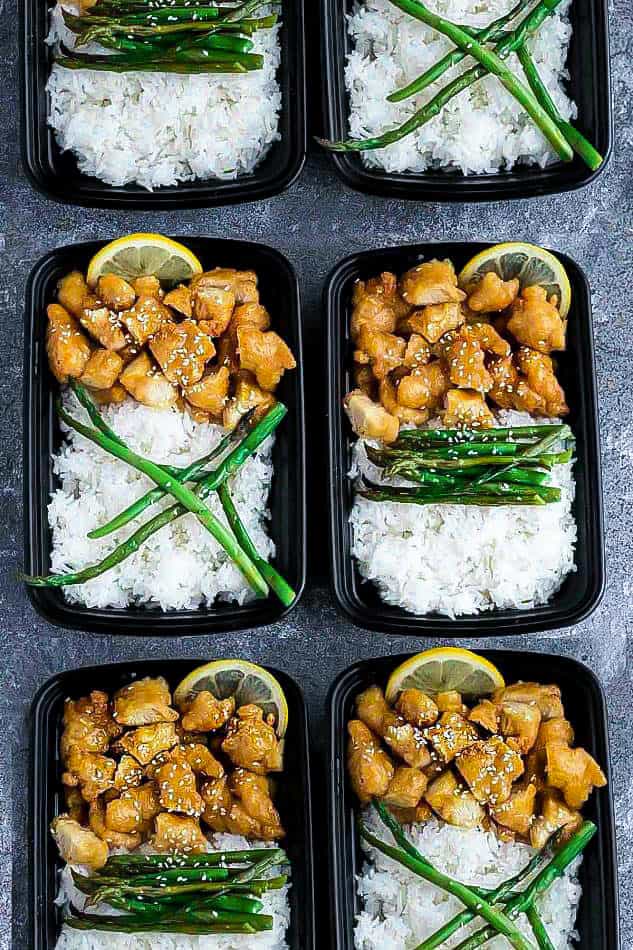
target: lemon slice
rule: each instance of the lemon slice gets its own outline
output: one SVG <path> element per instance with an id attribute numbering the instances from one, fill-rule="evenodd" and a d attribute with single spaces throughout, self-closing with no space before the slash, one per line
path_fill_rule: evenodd
<path id="1" fill-rule="evenodd" d="M 260 666 L 247 661 L 236 659 L 225 659 L 211 662 L 195 669 L 183 679 L 174 692 L 174 701 L 178 706 L 191 700 L 196 694 L 204 690 L 209 691 L 218 699 L 234 696 L 237 707 L 251 703 L 259 706 L 267 717 L 272 714 L 277 734 L 281 739 L 285 734 L 288 722 L 288 706 L 282 687 L 276 678 Z"/>
<path id="2" fill-rule="evenodd" d="M 571 288 L 568 276 L 562 263 L 551 253 L 535 245 L 521 242 L 509 242 L 496 245 L 481 252 L 473 257 L 460 272 L 458 280 L 460 287 L 465 288 L 477 283 L 487 271 L 494 271 L 504 280 L 519 278 L 521 290 L 526 286 L 539 285 L 545 288 L 549 297 L 553 294 L 558 296 L 560 314 L 563 319 L 567 317 L 571 303 Z"/>
<path id="3" fill-rule="evenodd" d="M 394 670 L 389 679 L 386 690 L 386 701 L 393 703 L 401 691 L 407 688 L 417 688 L 431 696 L 441 692 L 456 690 L 466 697 L 475 698 L 491 694 L 494 690 L 505 687 L 505 682 L 499 670 L 486 659 L 468 650 L 460 648 L 444 647 L 431 649 L 411 657 Z"/>
<path id="4" fill-rule="evenodd" d="M 107 274 L 115 274 L 130 281 L 142 276 L 155 276 L 165 285 L 171 285 L 188 280 L 195 275 L 202 272 L 202 265 L 196 256 L 183 245 L 160 234 L 142 233 L 135 233 L 110 242 L 95 255 L 90 262 L 87 274 L 87 283 L 90 288 L 94 288 L 100 276 Z"/>

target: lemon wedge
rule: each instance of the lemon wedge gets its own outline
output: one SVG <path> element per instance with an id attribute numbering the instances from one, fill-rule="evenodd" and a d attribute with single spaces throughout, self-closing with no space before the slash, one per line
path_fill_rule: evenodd
<path id="1" fill-rule="evenodd" d="M 162 284 L 170 286 L 189 279 L 202 272 L 202 265 L 196 256 L 182 244 L 160 234 L 144 233 L 135 233 L 110 242 L 95 255 L 90 262 L 87 273 L 87 285 L 94 289 L 100 276 L 113 273 L 130 281 L 142 276 L 156 276 Z"/>
<path id="2" fill-rule="evenodd" d="M 395 669 L 390 676 L 386 690 L 386 700 L 391 703 L 395 702 L 400 692 L 407 688 L 416 688 L 431 696 L 444 692 L 454 690 L 459 692 L 465 697 L 476 698 L 491 694 L 494 690 L 505 687 L 504 678 L 498 669 L 486 659 L 466 649 L 449 647 L 441 647 L 428 650 L 411 657 Z"/>

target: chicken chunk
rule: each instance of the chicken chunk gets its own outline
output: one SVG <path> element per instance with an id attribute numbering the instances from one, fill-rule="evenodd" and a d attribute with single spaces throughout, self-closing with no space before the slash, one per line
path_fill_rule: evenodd
<path id="1" fill-rule="evenodd" d="M 425 799 L 434 811 L 445 821 L 449 824 L 465 828 L 474 828 L 482 825 L 485 815 L 484 810 L 473 795 L 457 778 L 449 769 L 442 773 L 429 784 L 425 793 Z"/>
<path id="2" fill-rule="evenodd" d="M 166 294 L 163 301 L 164 305 L 174 310 L 183 316 L 190 319 L 193 315 L 193 307 L 191 291 L 187 286 L 181 284 Z"/>
<path id="3" fill-rule="evenodd" d="M 499 732 L 507 741 L 509 746 L 523 755 L 527 754 L 534 745 L 536 741 L 542 716 L 538 707 L 513 701 L 506 701 L 501 704 Z"/>
<path id="4" fill-rule="evenodd" d="M 232 696 L 222 700 L 218 700 L 208 691 L 204 690 L 197 693 L 191 701 L 181 706 L 183 728 L 187 731 L 195 732 L 196 731 L 205 732 L 218 730 L 227 723 L 235 711 L 235 701 Z"/>
<path id="5" fill-rule="evenodd" d="M 123 368 L 123 359 L 114 351 L 99 348 L 92 353 L 80 378 L 81 383 L 92 389 L 109 390 L 114 386 Z"/>
<path id="6" fill-rule="evenodd" d="M 347 760 L 350 782 L 355 793 L 362 803 L 368 802 L 374 797 L 383 798 L 394 775 L 394 767 L 389 757 L 381 748 L 377 740 L 369 728 L 360 720 L 350 720 L 347 725 L 349 738 L 347 753 Z"/>
<path id="7" fill-rule="evenodd" d="M 264 391 L 258 386 L 254 376 L 246 370 L 239 370 L 234 377 L 234 394 L 232 398 L 228 399 L 222 413 L 223 424 L 225 428 L 232 428 L 236 426 L 244 415 L 254 409 L 253 421 L 256 421 L 265 415 L 276 403 L 275 397 L 269 392 Z"/>
<path id="8" fill-rule="evenodd" d="M 402 824 L 414 824 L 423 823 L 429 820 L 433 817 L 433 813 L 430 807 L 425 801 L 421 801 L 415 808 L 402 808 L 395 806 L 389 806 L 389 810 L 394 817 Z"/>
<path id="9" fill-rule="evenodd" d="M 231 291 L 234 295 L 236 304 L 241 304 L 259 301 L 258 282 L 256 273 L 250 269 L 242 271 L 231 268 L 223 268 L 219 267 L 196 276 L 191 281 L 192 290 L 199 286 L 206 287 L 217 287 L 227 291 Z"/>
<path id="10" fill-rule="evenodd" d="M 177 711 L 170 707 L 171 699 L 171 693 L 166 680 L 162 677 L 151 678 L 147 677 L 135 681 L 116 692 L 113 699 L 114 711 L 114 717 L 119 724 L 126 726 L 134 726 L 149 725 L 160 722 L 175 722 L 179 717 Z"/>
<path id="11" fill-rule="evenodd" d="M 102 301 L 93 295 L 88 295 L 84 298 L 82 311 L 79 318 L 82 325 L 90 335 L 102 346 L 110 350 L 118 351 L 126 347 L 127 339 L 120 321 L 120 315 L 104 305 Z"/>
<path id="12" fill-rule="evenodd" d="M 360 390 L 371 399 L 375 401 L 379 391 L 378 382 L 374 376 L 370 366 L 366 364 L 354 364 L 353 377 L 355 388 Z M 380 383 L 389 383 L 388 377 Z M 395 389 L 394 391 L 394 400 L 395 398 Z M 380 401 L 382 402 L 382 396 Z"/>
<path id="13" fill-rule="evenodd" d="M 89 292 L 84 276 L 80 271 L 76 270 L 64 276 L 59 282 L 57 288 L 57 299 L 60 305 L 68 311 L 73 316 L 78 319 L 81 317 L 83 310 L 83 302 L 85 297 L 88 296 Z"/>
<path id="14" fill-rule="evenodd" d="M 479 427 L 484 428 L 494 425 L 494 417 L 481 393 L 477 392 L 459 389 L 451 389 L 446 393 L 445 402 L 445 411 L 443 417 L 444 425 L 448 427 Z"/>
<path id="15" fill-rule="evenodd" d="M 402 338 L 382 331 L 377 331 L 364 327 L 359 334 L 357 346 L 354 356 L 355 362 L 363 364 L 369 364 L 376 379 L 381 380 L 398 367 L 403 365 L 407 344 Z"/>
<path id="16" fill-rule="evenodd" d="M 471 744 L 457 755 L 455 762 L 458 770 L 479 802 L 496 806 L 507 801 L 510 796 L 513 781 L 524 773 L 524 765 L 520 756 L 514 751 L 498 736 L 493 736 L 485 740 L 480 740 Z"/>
<path id="17" fill-rule="evenodd" d="M 475 705 L 470 711 L 468 717 L 471 722 L 473 722 L 491 733 L 496 733 L 499 728 L 499 721 L 500 711 L 498 705 L 485 698 Z"/>
<path id="18" fill-rule="evenodd" d="M 420 366 L 427 364 L 431 358 L 431 350 L 423 336 L 413 332 L 408 340 L 405 351 L 403 365 L 413 370 L 417 369 Z"/>
<path id="19" fill-rule="evenodd" d="M 387 412 L 383 406 L 372 401 L 366 394 L 359 390 L 353 390 L 345 396 L 344 407 L 354 431 L 360 438 L 377 439 L 388 443 L 395 441 L 398 437 L 400 425 L 399 419 Z"/>
<path id="20" fill-rule="evenodd" d="M 142 346 L 150 340 L 157 334 L 164 323 L 171 322 L 171 311 L 156 297 L 145 294 L 139 296 L 133 306 L 129 309 L 120 313 L 121 320 L 128 330 L 135 342 Z"/>
<path id="21" fill-rule="evenodd" d="M 490 271 L 484 274 L 483 278 L 470 290 L 468 298 L 468 308 L 476 313 L 489 312 L 497 312 L 505 309 L 511 305 L 518 295 L 520 283 L 516 278 L 505 282 L 494 272 Z"/>
<path id="22" fill-rule="evenodd" d="M 434 260 L 422 263 L 406 272 L 402 277 L 400 283 L 400 292 L 406 302 L 416 307 L 453 302 L 459 302 L 465 299 L 466 294 L 457 287 L 457 279 L 453 265 L 448 259 L 442 261 Z"/>
<path id="23" fill-rule="evenodd" d="M 248 813 L 242 803 L 235 800 L 229 787 L 227 775 L 206 783 L 201 788 L 201 793 L 204 803 L 203 820 L 215 831 L 241 835 L 251 838 L 256 838 L 260 830 L 259 822 Z"/>
<path id="24" fill-rule="evenodd" d="M 285 371 L 296 368 L 296 362 L 290 349 L 278 334 L 273 331 L 263 332 L 255 327 L 246 325 L 237 329 L 240 368 L 254 372 L 258 384 L 263 390 L 274 391 L 279 383 Z"/>
<path id="25" fill-rule="evenodd" d="M 492 702 L 498 702 L 512 701 L 538 706 L 544 721 L 554 718 L 564 718 L 564 712 L 560 689 L 557 685 L 544 685 L 531 682 L 519 682 L 508 686 L 506 686 L 495 691 L 492 696 Z"/>
<path id="26" fill-rule="evenodd" d="M 521 787 L 516 787 L 512 790 L 508 799 L 501 804 L 490 807 L 491 815 L 497 823 L 513 831 L 522 836 L 527 836 L 534 818 L 537 788 L 532 783 Z"/>
<path id="27" fill-rule="evenodd" d="M 83 797 L 88 802 L 92 802 L 106 791 L 114 787 L 114 777 L 116 769 L 116 761 L 104 755 L 82 751 L 78 748 L 72 747 L 66 759 L 66 770 L 62 776 L 62 783 L 71 786 L 79 786 Z"/>
<path id="28" fill-rule="evenodd" d="M 463 750 L 479 739 L 479 735 L 475 727 L 464 718 L 460 713 L 447 711 L 442 714 L 438 723 L 425 730 L 425 735 L 441 762 L 448 764 Z"/>
<path id="29" fill-rule="evenodd" d="M 91 803 L 89 813 L 89 828 L 112 849 L 122 849 L 129 852 L 139 847 L 143 839 L 142 834 L 138 831 L 127 833 L 115 831 L 107 827 L 105 820 L 106 806 L 101 798 Z"/>
<path id="30" fill-rule="evenodd" d="M 122 791 L 139 786 L 143 779 L 143 770 L 137 761 L 131 756 L 124 754 L 118 762 L 114 777 L 114 787 L 118 790 Z"/>
<path id="31" fill-rule="evenodd" d="M 221 745 L 222 750 L 235 766 L 244 768 L 258 774 L 264 774 L 271 771 L 282 771 L 282 754 L 278 738 L 272 725 L 264 720 L 262 709 L 254 704 L 248 704 L 239 708 L 236 715 L 230 719 L 227 725 L 227 734 Z"/>
<path id="32" fill-rule="evenodd" d="M 511 346 L 497 331 L 492 325 L 478 321 L 463 327 L 460 331 L 460 336 L 469 341 L 473 341 L 478 343 L 482 350 L 491 355 L 502 358 L 511 355 Z"/>
<path id="33" fill-rule="evenodd" d="M 381 689 L 376 686 L 371 686 L 356 697 L 356 709 L 358 718 L 374 732 L 382 737 L 387 746 L 408 765 L 414 768 L 422 768 L 430 763 L 430 754 L 421 730 L 394 712 L 387 702 Z"/>
<path id="34" fill-rule="evenodd" d="M 435 360 L 414 370 L 411 374 L 402 378 L 398 386 L 397 394 L 398 404 L 411 409 L 434 409 L 439 407 L 450 385 L 448 374 L 443 361 Z"/>
<path id="35" fill-rule="evenodd" d="M 537 285 L 524 288 L 520 298 L 514 301 L 507 329 L 519 343 L 544 354 L 548 354 L 555 350 L 565 350 L 565 326 L 555 303 L 548 301 L 546 289 Z"/>
<path id="36" fill-rule="evenodd" d="M 407 721 L 420 728 L 436 723 L 439 713 L 436 703 L 422 691 L 416 688 L 407 688 L 401 692 L 395 704 L 396 711 Z"/>
<path id="37" fill-rule="evenodd" d="M 153 724 L 141 726 L 126 733 L 119 741 L 121 747 L 143 765 L 149 764 L 156 755 L 171 748 L 179 743 L 173 722 L 160 722 Z"/>
<path id="38" fill-rule="evenodd" d="M 407 423 L 416 426 L 422 425 L 430 418 L 430 410 L 426 409 L 412 409 L 400 405 L 397 400 L 397 388 L 388 376 L 380 381 L 378 388 L 378 393 L 380 402 L 385 410 L 392 416 L 398 419 L 400 423 Z M 375 381 L 370 369 L 371 378 Z"/>
<path id="39" fill-rule="evenodd" d="M 534 848 L 542 849 L 556 832 L 562 832 L 563 839 L 574 834 L 582 824 L 582 817 L 579 811 L 568 807 L 559 792 L 547 788 L 542 794 L 540 807 L 541 813 L 534 821 L 530 829 L 530 843 Z"/>
<path id="40" fill-rule="evenodd" d="M 232 316 L 228 331 L 237 338 L 237 329 L 242 326 L 251 326 L 263 331 L 269 330 L 271 323 L 270 315 L 264 306 L 256 302 L 247 302 L 236 306 Z"/>
<path id="41" fill-rule="evenodd" d="M 202 377 L 206 364 L 215 354 L 215 347 L 209 335 L 201 331 L 200 326 L 191 320 L 184 320 L 180 323 L 164 322 L 149 344 L 151 352 L 161 368 L 166 378 L 174 385 L 178 384 L 186 388 L 196 383 Z"/>
<path id="42" fill-rule="evenodd" d="M 175 404 L 178 398 L 178 392 L 158 368 L 154 365 L 146 351 L 142 353 L 127 365 L 120 376 L 119 381 L 132 396 L 142 404 L 154 408 L 166 409 Z"/>
<path id="43" fill-rule="evenodd" d="M 64 798 L 66 809 L 69 817 L 77 821 L 81 824 L 85 824 L 88 816 L 88 808 L 79 788 L 76 786 L 64 786 Z"/>
<path id="44" fill-rule="evenodd" d="M 132 285 L 138 297 L 144 297 L 142 296 L 152 297 L 157 300 L 163 300 L 164 293 L 161 287 L 160 280 L 156 277 L 152 275 L 144 275 L 133 280 Z"/>
<path id="45" fill-rule="evenodd" d="M 106 274 L 99 277 L 97 284 L 97 295 L 109 309 L 117 312 L 127 310 L 133 306 L 136 299 L 136 293 L 133 287 L 123 278 L 114 274 Z"/>
<path id="46" fill-rule="evenodd" d="M 564 392 L 556 377 L 551 357 L 522 346 L 517 352 L 515 357 L 519 368 L 526 378 L 528 386 L 544 400 L 544 410 L 546 415 L 553 417 L 569 414 L 569 408 L 566 403 Z"/>
<path id="47" fill-rule="evenodd" d="M 183 742 L 172 750 L 170 754 L 170 761 L 180 763 L 186 763 L 196 775 L 201 775 L 214 778 L 221 777 L 224 773 L 224 768 L 207 747 L 199 743 Z"/>
<path id="48" fill-rule="evenodd" d="M 65 763 L 72 750 L 91 753 L 106 753 L 111 740 L 121 734 L 121 729 L 113 719 L 110 709 L 108 696 L 105 692 L 94 690 L 88 696 L 76 700 L 66 699 L 63 720 L 64 728 L 60 743 L 61 757 Z"/>
<path id="49" fill-rule="evenodd" d="M 211 337 L 220 336 L 228 328 L 236 302 L 235 295 L 232 290 L 206 284 L 199 281 L 192 289 L 192 303 L 193 319 L 204 322 L 204 330 Z"/>
<path id="50" fill-rule="evenodd" d="M 574 740 L 574 732 L 573 728 L 568 720 L 564 718 L 552 718 L 541 723 L 537 737 L 535 748 L 540 749 L 545 749 L 549 743 L 570 746 Z"/>
<path id="51" fill-rule="evenodd" d="M 264 776 L 258 775 L 243 769 L 235 769 L 229 778 L 229 786 L 232 793 L 239 799 L 247 813 L 258 822 L 259 828 L 258 836 L 266 840 L 277 840 L 285 835 L 279 814 L 272 801 L 268 779 Z"/>
<path id="52" fill-rule="evenodd" d="M 463 701 L 462 694 L 456 690 L 450 690 L 437 693 L 435 697 L 435 702 L 440 713 L 451 712 L 456 712 L 466 718 L 468 714 L 468 708 Z"/>
<path id="53" fill-rule="evenodd" d="M 57 304 L 50 304 L 47 309 L 46 351 L 51 371 L 59 383 L 67 383 L 69 377 L 76 378 L 80 377 L 84 371 L 89 360 L 91 351 L 90 344 L 80 329 L 75 319 L 61 306 Z"/>
<path id="54" fill-rule="evenodd" d="M 198 819 L 162 812 L 155 819 L 155 831 L 150 843 L 153 850 L 162 853 L 168 852 L 177 853 L 206 853 L 209 849 L 209 842 L 202 832 Z"/>
<path id="55" fill-rule="evenodd" d="M 392 272 L 384 272 L 377 278 L 373 278 L 365 282 L 359 280 L 355 283 L 352 296 L 352 311 L 350 333 L 355 342 L 364 328 L 374 331 L 393 333 L 397 322 L 398 312 L 402 312 L 403 305 L 408 309 L 397 293 L 397 279 Z"/>
<path id="56" fill-rule="evenodd" d="M 113 386 L 108 389 L 97 389 L 91 391 L 91 399 L 98 405 L 120 404 L 128 398 L 128 394 L 125 388 L 117 382 Z"/>
<path id="57" fill-rule="evenodd" d="M 447 302 L 445 303 L 431 304 L 413 312 L 408 318 L 408 325 L 413 332 L 421 334 L 429 343 L 436 344 L 445 333 L 456 329 L 464 323 L 465 316 L 461 304 L 457 302 Z"/>
<path id="58" fill-rule="evenodd" d="M 197 817 L 203 812 L 203 801 L 197 790 L 195 774 L 187 762 L 168 761 L 157 770 L 156 777 L 160 805 L 167 811 L 180 813 Z"/>
<path id="59" fill-rule="evenodd" d="M 415 808 L 419 803 L 427 787 L 428 779 L 420 770 L 406 766 L 398 766 L 395 770 L 394 774 L 382 799 L 389 805 L 402 808 Z"/>
<path id="60" fill-rule="evenodd" d="M 153 818 L 161 812 L 161 807 L 154 783 L 146 783 L 141 786 L 123 791 L 119 797 L 107 803 L 105 810 L 105 825 L 108 830 L 123 833 L 140 833 L 147 829 Z"/>
<path id="61" fill-rule="evenodd" d="M 487 362 L 487 369 L 492 381 L 492 385 L 488 391 L 488 397 L 499 407 L 507 409 L 517 408 L 517 389 L 520 377 L 512 356 L 494 357 Z"/>
<path id="62" fill-rule="evenodd" d="M 103 867 L 108 860 L 109 850 L 107 843 L 99 838 L 93 831 L 83 827 L 76 821 L 68 816 L 63 814 L 52 820 L 51 831 L 62 858 L 67 864 L 85 866 L 91 870 L 96 871 Z"/>
<path id="63" fill-rule="evenodd" d="M 447 350 L 447 359 L 449 370 L 449 376 L 451 383 L 460 388 L 486 393 L 492 386 L 492 378 L 485 367 L 485 353 L 477 341 L 463 338 L 460 334 Z"/>
<path id="64" fill-rule="evenodd" d="M 550 742 L 546 747 L 546 772 L 549 785 L 561 791 L 567 805 L 573 809 L 579 809 L 585 804 L 594 788 L 604 787 L 607 783 L 606 777 L 599 766 L 593 758 L 585 749 L 579 748 L 574 749 L 564 745 Z"/>

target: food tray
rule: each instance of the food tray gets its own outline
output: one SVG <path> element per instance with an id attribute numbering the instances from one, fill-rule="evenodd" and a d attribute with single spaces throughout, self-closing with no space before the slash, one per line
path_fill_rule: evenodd
<path id="1" fill-rule="evenodd" d="M 281 253 L 264 245 L 241 241 L 186 237 L 184 241 L 206 267 L 225 266 L 254 269 L 258 274 L 262 299 L 273 315 L 273 325 L 289 344 L 297 360 L 297 369 L 283 377 L 277 394 L 290 410 L 277 431 L 273 453 L 274 473 L 270 498 L 271 519 L 270 531 L 277 548 L 275 564 L 299 596 L 290 608 L 286 608 L 274 596 L 242 606 L 224 604 L 192 611 L 139 608 L 91 608 L 67 603 L 60 589 L 27 587 L 32 604 L 46 620 L 64 627 L 113 634 L 152 635 L 183 635 L 252 628 L 277 621 L 296 605 L 304 587 L 306 574 L 305 527 L 305 463 L 301 321 L 298 283 L 293 268 Z M 25 316 L 24 405 L 24 510 L 25 572 L 32 575 L 49 572 L 51 539 L 46 510 L 54 483 L 51 456 L 62 440 L 54 409 L 58 387 L 49 370 L 45 350 L 46 304 L 52 302 L 57 280 L 74 267 L 84 267 L 103 242 L 90 242 L 53 250 L 36 264 L 27 282 Z"/>
<path id="2" fill-rule="evenodd" d="M 358 625 L 387 633 L 448 637 L 516 634 L 571 626 L 588 616 L 597 606 L 604 590 L 604 539 L 598 417 L 590 290 L 581 268 L 565 255 L 557 254 L 566 268 L 572 285 L 572 305 L 568 326 L 568 347 L 566 353 L 556 354 L 561 382 L 566 391 L 570 408 L 569 422 L 575 434 L 577 459 L 574 469 L 577 491 L 573 509 L 577 524 L 576 570 L 547 605 L 531 609 L 499 610 L 454 619 L 432 614 L 418 616 L 382 602 L 374 585 L 363 581 L 351 556 L 351 530 L 348 521 L 353 499 L 352 483 L 348 477 L 351 455 L 351 431 L 342 408 L 342 399 L 351 387 L 352 344 L 349 335 L 350 300 L 354 280 L 367 278 L 388 269 L 400 274 L 424 259 L 450 257 L 458 270 L 472 255 L 492 245 L 480 243 L 428 243 L 365 252 L 346 258 L 329 274 L 323 301 L 327 311 L 329 451 L 330 522 L 334 594 L 341 609 Z"/>
<path id="3" fill-rule="evenodd" d="M 29 818 L 32 946 L 28 950 L 54 950 L 61 923 L 60 909 L 53 904 L 57 890 L 57 873 L 62 864 L 48 827 L 52 819 L 63 810 L 60 779 L 63 769 L 58 755 L 65 697 L 78 698 L 91 689 L 113 691 L 140 676 L 165 676 L 172 688 L 195 667 L 207 661 L 203 660 L 140 661 L 81 668 L 61 673 L 48 680 L 37 693 L 31 708 L 31 772 Z M 314 918 L 315 912 L 313 850 L 310 784 L 310 757 L 307 713 L 301 688 L 287 674 L 270 669 L 279 680 L 289 703 L 289 725 L 285 741 L 285 780 L 278 783 L 278 807 L 288 835 L 283 844 L 292 862 L 292 886 L 290 890 L 291 923 L 287 936 L 290 950 L 312 950 L 316 947 Z"/>
<path id="4" fill-rule="evenodd" d="M 33 186 L 50 198 L 66 203 L 95 207 L 164 210 L 221 205 L 262 199 L 280 193 L 292 184 L 302 170 L 306 155 L 306 100 L 304 10 L 303 0 L 283 0 L 280 38 L 282 57 L 278 75 L 282 96 L 280 123 L 281 140 L 273 144 L 268 154 L 252 173 L 233 180 L 221 181 L 214 179 L 185 182 L 151 191 L 138 185 L 112 186 L 80 172 L 74 155 L 70 152 L 62 153 L 47 122 L 49 98 L 46 89 L 52 63 L 51 49 L 46 44 L 50 4 L 33 0 L 20 0 L 19 14 L 20 78 L 22 110 L 22 164 Z"/>
<path id="5" fill-rule="evenodd" d="M 578 106 L 579 117 L 575 124 L 604 157 L 602 167 L 593 173 L 577 155 L 570 164 L 559 162 L 544 169 L 534 166 L 517 166 L 511 171 L 485 175 L 464 175 L 458 171 L 428 170 L 423 173 L 391 173 L 365 167 L 359 153 L 330 153 L 336 172 L 348 186 L 363 192 L 402 199 L 458 202 L 523 198 L 569 191 L 589 184 L 605 169 L 612 150 L 613 127 L 609 51 L 607 0 L 574 0 L 569 11 L 573 31 L 567 65 L 570 76 L 567 90 Z M 323 99 L 326 138 L 338 140 L 347 137 L 349 108 L 344 76 L 346 57 L 352 47 L 347 31 L 347 19 L 354 7 L 354 0 L 323 0 L 322 55 L 324 66 Z"/>
<path id="6" fill-rule="evenodd" d="M 554 682 L 561 686 L 566 712 L 575 730 L 577 744 L 586 748 L 602 766 L 609 782 L 607 788 L 595 791 L 584 810 L 585 815 L 597 824 L 598 832 L 586 850 L 580 873 L 582 896 L 576 925 L 581 935 L 577 950 L 619 950 L 617 870 L 607 724 L 604 694 L 599 682 L 590 670 L 578 661 L 555 655 L 506 651 L 479 651 L 500 669 L 508 683 L 519 679 Z M 354 917 L 361 910 L 356 888 L 356 877 L 362 867 L 362 856 L 354 821 L 357 803 L 346 779 L 346 724 L 351 714 L 356 694 L 373 683 L 384 684 L 392 670 L 409 654 L 359 662 L 342 673 L 331 688 L 328 701 L 330 724 L 329 828 L 330 864 L 330 907 L 335 929 L 334 945 L 337 950 L 353 950 Z"/>

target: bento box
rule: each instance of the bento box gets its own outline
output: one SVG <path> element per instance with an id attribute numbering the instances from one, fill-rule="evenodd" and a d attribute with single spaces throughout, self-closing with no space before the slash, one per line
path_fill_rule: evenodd
<path id="1" fill-rule="evenodd" d="M 420 244 L 361 252 L 341 261 L 330 274 L 324 292 L 324 306 L 327 312 L 329 476 L 330 522 L 334 596 L 340 608 L 355 624 L 384 633 L 446 637 L 469 636 L 499 636 L 565 627 L 578 622 L 593 611 L 601 599 L 604 586 L 604 548 L 598 412 L 590 293 L 587 280 L 579 266 L 565 255 L 559 255 L 570 277 L 572 298 L 566 351 L 558 354 L 558 372 L 569 398 L 569 423 L 576 439 L 576 462 L 574 468 L 576 491 L 572 509 L 577 524 L 576 571 L 568 575 L 559 591 L 546 604 L 528 609 L 495 609 L 477 614 L 452 617 L 438 614 L 414 614 L 382 601 L 374 585 L 363 581 L 352 554 L 352 528 L 349 522 L 353 501 L 352 479 L 348 476 L 352 461 L 350 428 L 342 408 L 343 397 L 351 388 L 352 341 L 350 334 L 351 295 L 354 283 L 385 271 L 401 274 L 424 259 L 450 258 L 457 268 L 489 244 L 448 242 Z"/>
<path id="2" fill-rule="evenodd" d="M 355 917 L 361 909 L 356 880 L 363 861 L 355 820 L 357 802 L 346 775 L 346 724 L 352 713 L 354 699 L 358 692 L 373 684 L 385 685 L 390 673 L 408 656 L 400 655 L 359 662 L 342 673 L 331 687 L 328 702 L 330 753 L 329 803 L 330 897 L 335 925 L 334 945 L 340 950 L 353 950 Z M 610 779 L 608 734 L 604 693 L 596 677 L 587 667 L 570 658 L 531 652 L 485 651 L 479 653 L 495 664 L 507 680 L 546 680 L 560 686 L 566 711 L 576 731 L 576 742 L 599 760 L 606 775 Z M 581 950 L 619 950 L 617 870 L 612 794 L 609 786 L 592 796 L 585 815 L 598 826 L 598 831 L 588 847 L 580 872 L 582 895 L 576 923 L 580 936 L 578 946 Z"/>
<path id="3" fill-rule="evenodd" d="M 259 276 L 262 299 L 276 315 L 275 322 L 296 356 L 297 370 L 283 379 L 278 395 L 290 410 L 276 436 L 272 459 L 274 468 L 269 504 L 271 513 L 270 532 L 276 547 L 276 565 L 296 592 L 295 605 L 304 587 L 306 572 L 305 527 L 305 464 L 302 354 L 299 287 L 293 268 L 284 256 L 272 248 L 248 242 L 202 238 L 186 238 L 187 246 L 201 258 L 204 266 L 234 266 L 254 269 Z M 51 454 L 59 448 L 61 433 L 54 411 L 58 388 L 48 368 L 45 345 L 47 304 L 52 301 L 57 281 L 73 267 L 84 266 L 104 242 L 92 242 L 58 249 L 49 253 L 34 267 L 27 285 L 25 316 L 24 463 L 25 573 L 46 574 L 50 565 L 51 538 L 47 510 L 55 480 Z M 68 603 L 60 589 L 29 587 L 28 592 L 35 609 L 49 622 L 74 629 L 133 635 L 184 635 L 251 628 L 279 620 L 290 609 L 275 599 L 257 600 L 242 605 L 221 603 L 196 610 L 165 610 L 130 607 L 92 608 Z"/>
<path id="4" fill-rule="evenodd" d="M 31 710 L 31 779 L 29 812 L 30 834 L 29 872 L 31 884 L 31 950 L 54 950 L 61 923 L 61 910 L 54 903 L 58 888 L 58 873 L 61 863 L 49 827 L 51 820 L 64 809 L 60 801 L 62 765 L 59 756 L 59 743 L 65 699 L 84 695 L 88 681 L 93 689 L 116 690 L 140 676 L 165 676 L 171 687 L 203 661 L 187 660 L 164 660 L 79 668 L 56 675 L 44 684 L 34 699 Z M 278 805 L 287 833 L 284 845 L 292 863 L 292 886 L 290 890 L 291 921 L 287 936 L 289 946 L 295 950 L 311 950 L 315 945 L 315 912 L 313 850 L 310 779 L 310 755 L 307 713 L 301 690 L 288 674 L 270 670 L 282 685 L 289 707 L 289 725 L 285 741 L 288 782 L 278 782 Z"/>
<path id="5" fill-rule="evenodd" d="M 604 170 L 612 150 L 613 130 L 608 29 L 608 11 L 606 2 L 593 3 L 588 0 L 573 0 L 569 13 L 573 31 L 566 68 L 569 75 L 566 85 L 578 108 L 577 126 L 603 156 L 604 161 L 597 171 L 592 171 L 577 155 L 568 163 L 558 161 L 546 167 L 515 165 L 511 171 L 466 175 L 452 169 L 430 168 L 423 172 L 390 172 L 364 165 L 360 152 L 332 153 L 331 158 L 337 174 L 349 186 L 362 192 L 400 199 L 457 202 L 524 198 L 570 191 L 589 184 Z M 346 59 L 353 47 L 348 31 L 348 21 L 354 10 L 353 0 L 339 3 L 334 0 L 325 0 L 323 7 L 322 53 L 324 65 L 323 101 L 326 138 L 333 140 L 346 139 L 348 132 L 349 103 L 345 82 Z"/>
<path id="6" fill-rule="evenodd" d="M 194 207 L 217 206 L 266 198 L 281 193 L 294 182 L 302 170 L 306 156 L 306 100 L 304 6 L 302 0 L 283 3 L 280 41 L 282 53 L 278 76 L 282 100 L 278 138 L 252 172 L 232 178 L 184 181 L 150 191 L 138 184 L 115 186 L 80 171 L 76 158 L 70 151 L 62 152 L 47 121 L 50 97 L 47 87 L 52 61 L 52 48 L 45 43 L 49 30 L 50 4 L 39 4 L 33 0 L 22 0 L 20 10 L 20 77 L 22 108 L 22 160 L 25 171 L 34 187 L 53 200 L 92 207 L 161 210 Z"/>

